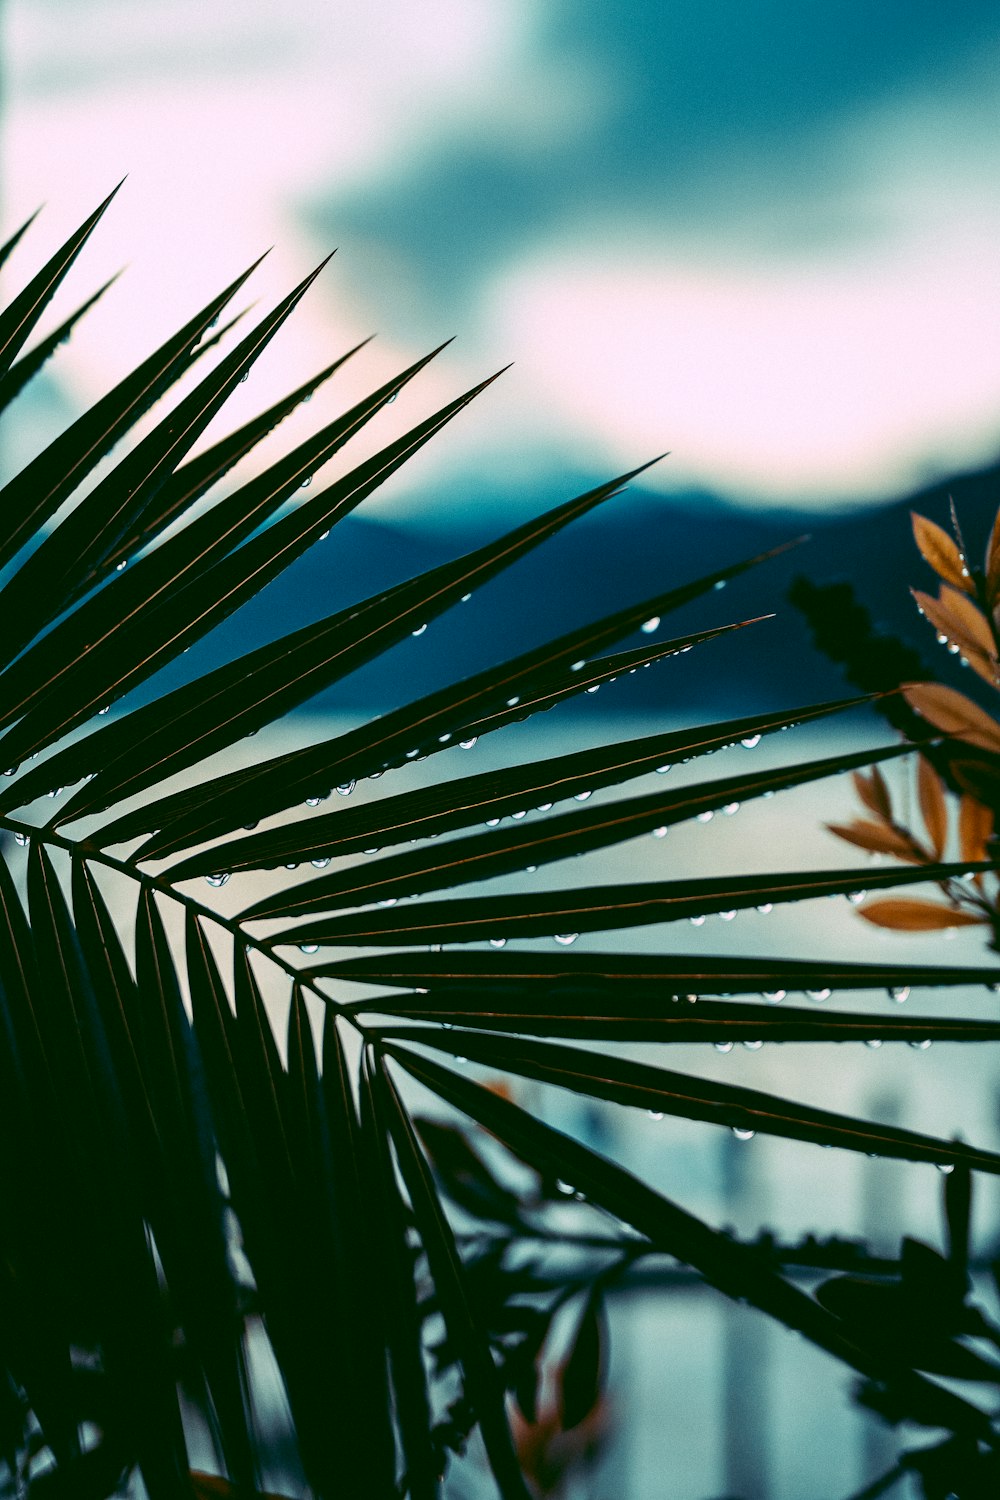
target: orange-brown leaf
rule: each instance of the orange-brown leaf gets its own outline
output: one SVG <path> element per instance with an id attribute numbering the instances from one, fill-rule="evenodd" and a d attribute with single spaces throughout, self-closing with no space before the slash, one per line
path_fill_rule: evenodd
<path id="1" fill-rule="evenodd" d="M 996 657 L 996 644 L 989 622 L 977 604 L 967 595 L 947 584 L 940 585 L 938 604 L 963 623 L 966 635 L 974 643 L 988 656 Z"/>
<path id="2" fill-rule="evenodd" d="M 853 773 L 852 777 L 857 794 L 863 803 L 882 820 L 892 823 L 892 811 L 890 794 L 883 775 L 877 766 L 872 766 L 867 776 L 861 771 Z"/>
<path id="3" fill-rule="evenodd" d="M 985 565 L 988 598 L 992 606 L 1000 592 L 1000 509 L 994 520 L 986 550 Z"/>
<path id="4" fill-rule="evenodd" d="M 908 931 L 932 931 L 971 925 L 984 925 L 989 921 L 986 917 L 931 901 L 915 899 L 887 899 L 870 902 L 858 909 L 859 915 L 877 926 Z"/>
<path id="5" fill-rule="evenodd" d="M 860 818 L 847 825 L 826 825 L 829 831 L 844 840 L 870 852 L 892 854 L 912 863 L 923 863 L 920 853 L 906 835 L 893 827 Z"/>
<path id="6" fill-rule="evenodd" d="M 973 604 L 948 586 L 942 585 L 941 591 L 944 602 L 918 590 L 911 591 L 920 611 L 930 622 L 939 636 L 945 636 L 950 644 L 958 649 L 964 658 L 987 681 L 995 686 L 997 663 L 993 648 L 992 632 L 985 619 Z M 968 607 L 964 613 L 949 606 L 952 600 L 959 600 Z"/>
<path id="7" fill-rule="evenodd" d="M 944 733 L 994 753 L 1000 754 L 1000 726 L 994 719 L 962 693 L 939 683 L 912 683 L 903 689 L 904 696 L 910 707 Z"/>
<path id="8" fill-rule="evenodd" d="M 910 512 L 915 541 L 924 558 L 941 578 L 966 592 L 971 590 L 972 582 L 965 567 L 957 544 L 940 526 L 915 512 Z"/>
<path id="9" fill-rule="evenodd" d="M 961 858 L 972 863 L 983 861 L 988 858 L 987 841 L 992 833 L 994 825 L 993 811 L 971 795 L 962 795 L 959 811 L 959 834 Z"/>
<path id="10" fill-rule="evenodd" d="M 942 858 L 947 836 L 947 809 L 943 782 L 927 759 L 921 755 L 918 762 L 918 794 L 921 813 L 936 859 Z"/>

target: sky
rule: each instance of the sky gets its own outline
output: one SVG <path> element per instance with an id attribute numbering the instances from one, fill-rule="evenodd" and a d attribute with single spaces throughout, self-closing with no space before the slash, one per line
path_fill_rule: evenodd
<path id="1" fill-rule="evenodd" d="M 229 426 L 372 332 L 376 338 L 308 409 L 315 422 L 454 334 L 451 345 L 380 420 L 373 446 L 512 360 L 512 369 L 393 481 L 377 513 L 393 518 L 419 515 L 431 496 L 448 509 L 488 493 L 518 504 L 582 476 L 596 481 L 670 450 L 648 482 L 666 493 L 696 489 L 752 506 L 837 507 L 886 500 L 955 470 L 992 461 L 1000 448 L 1000 22 L 995 3 L 849 0 L 807 9 L 784 0 L 422 0 L 142 0 L 7 0 L 2 20 L 2 210 L 9 229 L 44 201 L 47 207 L 10 271 L 12 291 L 126 172 L 128 179 L 74 275 L 76 300 L 125 263 L 125 275 L 65 353 L 66 401 L 92 399 L 270 244 L 275 247 L 248 290 L 266 308 L 333 248 L 338 252 L 230 409 Z M 297 415 L 281 443 L 305 435 Z"/>

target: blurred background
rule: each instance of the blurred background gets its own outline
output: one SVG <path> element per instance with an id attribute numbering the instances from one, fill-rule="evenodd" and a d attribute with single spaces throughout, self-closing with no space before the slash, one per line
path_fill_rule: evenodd
<path id="1" fill-rule="evenodd" d="M 265 444 L 260 464 L 450 336 L 451 344 L 345 456 L 343 468 L 510 361 L 514 366 L 336 533 L 189 659 L 203 665 L 472 546 L 544 508 L 670 449 L 637 486 L 399 653 L 325 694 L 290 731 L 301 741 L 389 705 L 401 676 L 414 693 L 633 598 L 808 531 L 814 541 L 676 621 L 676 631 L 777 611 L 778 618 L 598 695 L 487 753 L 536 755 L 591 741 L 842 695 L 844 681 L 811 647 L 783 596 L 792 575 L 851 576 L 875 617 L 934 654 L 906 590 L 929 582 L 907 536 L 910 502 L 942 521 L 947 493 L 957 496 L 971 539 L 984 534 L 1000 497 L 1000 17 L 994 4 L 851 0 L 806 11 L 783 0 L 637 0 L 625 7 L 588 0 L 143 0 L 4 0 L 0 8 L 0 208 L 6 233 L 46 204 L 5 276 L 13 292 L 127 172 L 128 177 L 51 316 L 53 325 L 107 277 L 127 268 L 0 434 L 5 466 L 17 466 L 270 245 L 248 291 L 268 307 L 333 248 L 338 253 L 204 439 L 209 443 L 371 333 L 378 336 Z M 842 1372 L 741 1310 L 693 1292 L 623 1298 L 613 1330 L 613 1435 L 601 1467 L 567 1495 L 660 1500 L 666 1472 L 677 1500 L 847 1494 L 885 1459 L 885 1435 L 848 1405 Z M 565 1101 L 538 1099 L 537 1108 L 574 1125 L 717 1224 L 867 1234 L 890 1249 L 903 1228 L 937 1237 L 937 1174 L 768 1141 L 734 1146 L 709 1127 L 568 1113 Z M 996 1067 L 955 1047 L 829 1056 L 789 1046 L 776 1055 L 684 1056 L 683 1066 L 996 1147 Z M 856 863 L 820 826 L 853 811 L 850 788 L 822 786 L 710 828 L 679 829 L 664 851 L 627 846 L 614 857 L 623 876 Z M 648 947 L 942 959 L 937 939 L 904 939 L 865 928 L 843 904 L 691 931 L 645 929 Z M 784 736 L 780 753 L 823 754 L 885 739 L 863 716 L 832 729 Z M 1000 1223 L 995 1196 L 983 1195 L 977 1228 L 985 1245 Z M 978 960 L 981 939 L 961 934 L 944 956 Z M 996 1002 L 955 994 L 969 1014 L 991 1014 Z"/>

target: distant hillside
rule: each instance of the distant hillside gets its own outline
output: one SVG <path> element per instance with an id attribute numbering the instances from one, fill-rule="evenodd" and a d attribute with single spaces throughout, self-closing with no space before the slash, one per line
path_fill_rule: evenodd
<path id="1" fill-rule="evenodd" d="M 1000 499 L 1000 463 L 870 511 L 826 518 L 793 511 L 756 513 L 706 495 L 662 497 L 636 487 L 573 526 L 414 640 L 404 641 L 389 657 L 328 690 L 318 704 L 378 710 L 398 700 L 400 679 L 409 695 L 425 691 L 450 677 L 467 674 L 585 620 L 808 532 L 812 540 L 664 621 L 662 637 L 774 611 L 778 617 L 623 682 L 587 702 L 587 712 L 608 714 L 668 707 L 684 712 L 736 713 L 843 694 L 841 674 L 811 648 L 800 617 L 784 599 L 791 579 L 801 572 L 817 583 L 850 578 L 880 627 L 906 638 L 931 662 L 937 649 L 910 600 L 909 586 L 931 587 L 931 574 L 913 546 L 908 513 L 913 506 L 945 523 L 949 493 L 956 499 L 970 548 L 978 555 Z M 473 548 L 501 532 L 502 524 L 477 525 L 472 515 L 451 532 L 370 522 L 361 516 L 348 519 L 255 601 L 188 657 L 188 665 L 228 656 Z M 600 481 L 577 476 L 556 493 L 538 496 L 539 511 Z M 497 496 L 483 499 L 483 514 L 497 515 Z"/>

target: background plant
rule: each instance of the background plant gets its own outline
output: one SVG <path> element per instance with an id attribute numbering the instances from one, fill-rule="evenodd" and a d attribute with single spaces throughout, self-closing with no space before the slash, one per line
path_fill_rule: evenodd
<path id="1" fill-rule="evenodd" d="M 558 1482 L 539 1430 L 535 1377 L 559 1309 L 576 1321 L 547 1416 L 553 1435 L 599 1429 L 603 1296 L 640 1256 L 665 1252 L 727 1295 L 746 1299 L 859 1372 L 873 1406 L 948 1436 L 917 1457 L 929 1496 L 943 1475 L 970 1495 L 996 1477 L 996 1432 L 988 1410 L 933 1378 L 967 1335 L 995 1337 L 968 1305 L 962 1234 L 969 1172 L 1000 1170 L 995 1153 L 635 1061 L 614 1051 L 615 1042 L 996 1040 L 996 1022 L 774 1006 L 786 993 L 993 982 L 994 968 L 566 951 L 576 935 L 966 875 L 969 860 L 830 870 L 464 894 L 460 891 L 908 752 L 900 743 L 768 770 L 744 761 L 723 777 L 588 803 L 593 792 L 853 707 L 856 698 L 702 725 L 449 779 L 316 811 L 330 796 L 483 736 L 752 622 L 659 639 L 666 615 L 766 559 L 753 557 L 635 603 L 333 737 L 220 772 L 204 764 L 431 622 L 567 524 L 621 492 L 623 475 L 475 549 L 167 690 L 155 674 L 252 597 L 334 527 L 491 382 L 476 386 L 325 486 L 298 492 L 438 351 L 417 362 L 248 481 L 215 491 L 239 459 L 354 352 L 197 457 L 193 445 L 313 282 L 315 271 L 223 353 L 217 323 L 248 271 L 60 435 L 0 492 L 0 762 L 0 825 L 9 835 L 0 869 L 0 1343 L 4 1361 L 0 1445 L 14 1491 L 108 1495 L 138 1470 L 151 1497 L 258 1490 L 275 1465 L 261 1366 L 273 1354 L 294 1435 L 281 1460 L 315 1495 L 436 1496 L 453 1452 L 476 1430 L 500 1494 L 520 1497 Z M 737 1242 L 477 1078 L 477 1066 L 627 1107 L 937 1165 L 950 1174 L 950 1253 L 905 1249 L 886 1305 L 910 1307 L 916 1286 L 933 1293 L 934 1340 L 903 1339 L 845 1284 L 816 1296 L 788 1272 L 793 1252 Z M 85 309 L 26 354 L 25 343 L 111 199 L 105 201 L 0 316 L 0 393 L 8 406 Z M 544 1287 L 545 1266 L 521 1262 L 524 1241 L 545 1245 L 555 1195 L 586 1200 L 610 1222 L 601 1264 Z M 110 466 L 102 460 L 211 351 L 202 376 Z M 234 915 L 218 893 L 231 879 L 293 867 Z M 198 1421 L 212 1434 L 221 1477 L 191 1475 L 187 1438 Z M 527 1199 L 487 1167 L 485 1144 L 532 1174 Z M 443 1188 L 453 1205 L 500 1227 L 482 1237 L 445 1211 Z M 996 1378 L 988 1357 L 971 1353 L 979 1376 Z M 523 1420 L 515 1447 L 509 1391 Z M 555 948 L 504 946 L 555 937 Z"/>

